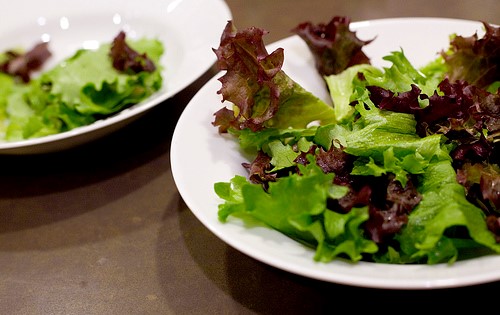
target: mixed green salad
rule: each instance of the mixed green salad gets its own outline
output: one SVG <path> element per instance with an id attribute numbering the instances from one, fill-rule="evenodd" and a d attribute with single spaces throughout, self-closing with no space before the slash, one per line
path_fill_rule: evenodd
<path id="1" fill-rule="evenodd" d="M 402 50 L 390 52 L 383 59 L 389 61 L 390 67 L 374 67 L 362 49 L 375 39 L 361 41 L 350 27 L 349 17 L 336 16 L 327 24 L 301 23 L 292 30 L 308 45 L 315 61 L 315 68 L 323 78 L 332 100 L 333 107 L 303 88 L 283 71 L 284 51 L 280 48 L 268 54 L 262 39 L 267 31 L 254 27 L 239 31 L 230 20 L 222 34 L 220 46 L 214 51 L 218 59 L 217 66 L 226 73 L 220 77 L 222 101 L 229 104 L 215 113 L 212 124 L 223 134 L 234 136 L 241 150 L 253 156 L 254 160 L 241 163 L 249 176 L 236 175 L 230 181 L 214 183 L 214 190 L 222 200 L 218 212 L 219 221 L 226 222 L 231 216 L 250 224 L 264 224 L 315 250 L 314 260 L 325 262 L 341 259 L 397 264 L 423 264 L 452 263 L 462 259 L 500 253 L 500 28 L 483 21 L 485 35 L 465 37 L 450 33 L 450 42 L 433 61 L 418 69 L 410 63 Z"/>
<path id="2" fill-rule="evenodd" d="M 125 32 L 120 31 L 111 42 L 102 44 L 97 50 L 81 49 L 51 69 L 38 73 L 47 60 L 52 56 L 48 42 L 38 44 L 28 51 L 14 49 L 0 53 L 0 141 L 16 141 L 56 134 L 93 123 L 97 120 L 107 117 L 143 100 L 159 90 L 162 85 L 161 67 L 159 61 L 164 51 L 163 43 L 156 39 L 143 38 L 136 40 L 127 40 Z"/>

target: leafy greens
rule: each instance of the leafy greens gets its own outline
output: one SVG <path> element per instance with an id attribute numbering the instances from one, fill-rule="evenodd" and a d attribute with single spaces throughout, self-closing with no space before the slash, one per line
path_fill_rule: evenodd
<path id="1" fill-rule="evenodd" d="M 127 42 L 125 32 L 120 32 L 111 43 L 105 43 L 95 50 L 80 49 L 72 56 L 34 78 L 30 78 L 33 72 L 40 69 L 41 65 L 51 56 L 47 43 L 39 44 L 26 53 L 10 51 L 0 55 L 0 87 L 2 91 L 0 98 L 0 138 L 4 141 L 15 141 L 39 137 L 59 133 L 92 123 L 99 119 L 105 118 L 145 99 L 160 89 L 162 85 L 161 68 L 157 66 L 165 48 L 159 40 L 144 38 Z"/>
<path id="2" fill-rule="evenodd" d="M 335 17 L 327 24 L 302 23 L 292 30 L 306 42 L 314 57 L 316 69 L 323 76 L 333 102 L 333 107 L 324 103 L 299 85 L 281 69 L 284 57 L 282 48 L 268 54 L 261 38 L 267 33 L 257 27 L 239 31 L 230 20 L 222 34 L 220 46 L 215 50 L 219 68 L 227 72 L 220 78 L 222 99 L 232 103 L 233 109 L 223 108 L 215 113 L 213 124 L 222 133 L 231 133 L 239 142 L 241 149 L 254 153 L 255 160 L 241 163 L 248 172 L 248 177 L 236 176 L 228 182 L 214 183 L 214 191 L 224 201 L 219 206 L 219 220 L 224 223 L 231 215 L 250 222 L 258 221 L 316 250 L 314 260 L 325 262 L 340 258 L 349 260 L 399 264 L 420 263 L 429 264 L 452 263 L 459 259 L 500 252 L 500 159 L 498 141 L 500 126 L 500 32 L 498 27 L 483 22 L 486 35 L 466 37 L 451 33 L 449 48 L 423 68 L 417 70 L 400 50 L 383 57 L 393 65 L 380 69 L 372 65 L 361 49 L 372 41 L 361 41 L 349 28 L 349 17 Z"/>

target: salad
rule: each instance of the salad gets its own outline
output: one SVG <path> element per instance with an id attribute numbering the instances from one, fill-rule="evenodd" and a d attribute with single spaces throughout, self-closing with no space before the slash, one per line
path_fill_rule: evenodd
<path id="1" fill-rule="evenodd" d="M 161 69 L 159 61 L 164 51 L 162 43 L 156 39 L 143 38 L 132 41 L 127 40 L 125 32 L 120 31 L 111 42 L 102 44 L 97 50 L 80 49 L 51 69 L 39 73 L 43 65 L 51 56 L 48 42 L 40 43 L 27 51 L 13 49 L 0 54 L 0 141 L 17 141 L 60 133 L 82 126 L 91 124 L 97 120 L 107 117 L 143 100 L 159 90 L 162 85 Z"/>
<path id="2" fill-rule="evenodd" d="M 384 69 L 373 66 L 362 48 L 374 40 L 362 41 L 349 28 L 350 18 L 337 16 L 326 24 L 301 23 L 292 30 L 307 43 L 332 100 L 332 107 L 300 86 L 281 69 L 284 58 L 283 48 L 268 53 L 262 39 L 267 31 L 255 27 L 240 31 L 230 20 L 224 29 L 219 47 L 214 49 L 219 69 L 227 71 L 219 80 L 223 87 L 217 92 L 228 105 L 214 113 L 213 126 L 218 128 L 220 134 L 234 137 L 242 151 L 253 156 L 252 162 L 242 161 L 242 167 L 248 171 L 248 176 L 235 175 L 229 182 L 214 183 L 214 191 L 222 200 L 218 211 L 219 221 L 226 222 L 230 216 L 248 223 L 268 226 L 315 250 L 314 260 L 325 262 L 341 259 L 397 264 L 423 264 L 452 263 L 460 259 L 500 253 L 500 178 L 498 141 L 500 134 L 500 28 L 483 21 L 485 35 L 465 37 L 450 33 L 450 45 L 425 66 L 418 69 L 411 64 L 402 50 L 388 53 L 384 58 L 392 64 Z"/>

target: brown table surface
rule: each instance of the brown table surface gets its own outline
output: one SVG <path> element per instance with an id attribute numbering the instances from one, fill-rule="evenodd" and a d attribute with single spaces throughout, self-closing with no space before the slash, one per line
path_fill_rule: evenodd
<path id="1" fill-rule="evenodd" d="M 170 141 L 178 117 L 192 96 L 215 72 L 212 68 L 204 76 L 173 98 L 163 103 L 121 130 L 88 144 L 62 152 L 32 156 L 0 156 L 0 314 L 278 314 L 339 312 L 342 308 L 348 311 L 406 312 L 405 304 L 413 310 L 432 311 L 436 305 L 445 305 L 451 311 L 454 306 L 471 305 L 478 310 L 489 305 L 498 305 L 499 283 L 490 283 L 463 288 L 411 291 L 360 288 L 308 279 L 263 264 L 231 248 L 206 229 L 188 209 L 176 189 L 170 167 Z M 265 39 L 269 42 L 290 36 L 290 28 L 303 21 L 326 22 L 335 15 L 349 16 L 353 21 L 391 17 L 422 16 L 461 18 L 500 23 L 500 1 L 423 0 L 417 1 L 365 0 L 336 1 L 332 0 L 228 0 L 235 24 L 240 28 L 256 26 L 270 30 Z M 468 296 L 464 301 L 456 296 Z"/>

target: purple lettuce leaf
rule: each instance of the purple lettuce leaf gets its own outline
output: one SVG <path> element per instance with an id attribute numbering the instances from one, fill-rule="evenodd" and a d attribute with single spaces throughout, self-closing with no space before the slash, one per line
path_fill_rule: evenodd
<path id="1" fill-rule="evenodd" d="M 321 75 L 326 76 L 339 73 L 351 66 L 359 64 L 370 64 L 370 60 L 362 50 L 362 48 L 373 40 L 364 41 L 358 38 L 355 32 L 349 30 L 350 20 L 348 17 L 338 16 L 334 16 L 328 24 L 321 23 L 315 24 L 308 22 L 304 22 L 295 27 L 292 31 L 301 37 L 308 46 L 315 59 L 315 65 L 318 71 Z"/>

